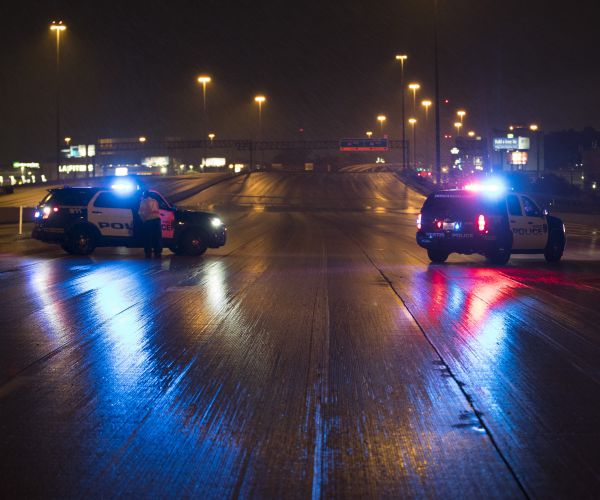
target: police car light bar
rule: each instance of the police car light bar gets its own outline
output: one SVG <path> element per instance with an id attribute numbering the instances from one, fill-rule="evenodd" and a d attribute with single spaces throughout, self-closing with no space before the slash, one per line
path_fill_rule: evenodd
<path id="1" fill-rule="evenodd" d="M 487 182 L 482 184 L 478 183 L 471 183 L 464 186 L 464 190 L 475 192 L 480 192 L 490 194 L 500 194 L 506 192 L 506 186 L 501 182 L 497 180 L 491 180 Z"/>
<path id="2" fill-rule="evenodd" d="M 117 192 L 123 194 L 130 194 L 140 187 L 131 181 L 119 181 L 112 184 L 110 188 Z"/>

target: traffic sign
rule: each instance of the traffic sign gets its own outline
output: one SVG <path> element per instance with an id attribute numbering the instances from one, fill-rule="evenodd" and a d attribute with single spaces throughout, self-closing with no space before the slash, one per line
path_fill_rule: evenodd
<path id="1" fill-rule="evenodd" d="M 388 138 L 380 139 L 368 139 L 358 138 L 356 139 L 340 139 L 340 151 L 386 151 L 389 149 Z"/>

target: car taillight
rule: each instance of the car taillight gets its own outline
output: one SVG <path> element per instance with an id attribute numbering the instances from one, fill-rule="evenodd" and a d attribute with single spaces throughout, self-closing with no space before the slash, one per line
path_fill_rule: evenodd
<path id="1" fill-rule="evenodd" d="M 486 230 L 487 222 L 485 216 L 482 214 L 480 214 L 477 221 L 479 231 L 482 232 L 486 232 Z"/>
<path id="2" fill-rule="evenodd" d="M 56 213 L 60 210 L 58 206 L 50 207 L 52 206 L 44 206 L 41 212 L 42 218 L 43 219 L 47 219 L 52 213 Z"/>
<path id="3" fill-rule="evenodd" d="M 443 225 L 443 221 L 439 220 L 438 219 L 435 223 L 435 224 L 437 228 L 438 229 L 442 229 Z"/>
<path id="4" fill-rule="evenodd" d="M 422 214 L 418 214 L 417 221 L 417 229 L 420 230 L 422 226 Z"/>

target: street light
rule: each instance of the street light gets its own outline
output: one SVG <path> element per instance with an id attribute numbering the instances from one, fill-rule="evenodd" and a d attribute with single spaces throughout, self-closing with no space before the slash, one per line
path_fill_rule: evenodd
<path id="1" fill-rule="evenodd" d="M 60 36 L 62 32 L 66 30 L 66 25 L 61 21 L 53 21 L 50 26 L 50 30 L 54 32 L 56 36 L 56 159 L 57 179 L 61 178 L 60 177 L 59 167 L 60 163 L 60 151 L 61 147 L 60 136 Z"/>
<path id="2" fill-rule="evenodd" d="M 464 125 L 460 122 L 455 122 L 454 124 L 454 128 L 455 126 L 457 130 L 457 136 L 460 136 L 460 128 Z"/>
<path id="3" fill-rule="evenodd" d="M 417 114 L 416 113 L 416 93 L 419 88 L 420 90 L 420 84 L 416 83 L 412 83 L 408 85 L 408 88 L 413 91 L 413 113 Z"/>
<path id="4" fill-rule="evenodd" d="M 540 139 L 539 126 L 536 124 L 531 124 L 529 127 L 532 132 L 534 132 L 536 141 L 536 176 L 539 181 L 540 175 Z"/>
<path id="5" fill-rule="evenodd" d="M 203 92 L 203 108 L 205 114 L 206 112 L 206 85 L 211 82 L 211 78 L 210 76 L 202 75 L 197 78 L 197 81 L 202 84 Z"/>
<path id="6" fill-rule="evenodd" d="M 469 131 L 467 134 L 468 136 L 472 138 L 475 137 L 476 133 L 473 131 Z"/>
<path id="7" fill-rule="evenodd" d="M 417 121 L 416 119 L 411 117 L 408 121 L 412 127 L 413 137 L 413 168 L 417 169 L 416 168 L 417 166 L 416 159 L 416 125 Z"/>
<path id="8" fill-rule="evenodd" d="M 432 101 L 428 100 L 423 100 L 421 103 L 422 105 L 425 109 L 425 116 L 427 122 L 428 116 L 428 110 L 431 105 L 432 105 Z"/>
<path id="9" fill-rule="evenodd" d="M 72 139 L 70 138 L 72 137 L 65 137 L 64 140 L 67 146 L 69 146 L 70 143 Z"/>
<path id="10" fill-rule="evenodd" d="M 402 164 L 403 168 L 406 168 L 406 148 L 405 125 L 405 97 L 404 74 L 404 64 L 408 57 L 407 55 L 396 55 L 395 58 L 396 60 L 400 61 L 401 67 L 401 76 L 400 80 L 401 92 L 401 96 L 402 104 L 401 102 L 402 122 L 402 156 L 403 160 Z"/>
<path id="11" fill-rule="evenodd" d="M 213 142 L 213 141 L 215 137 L 215 134 L 214 133 L 210 133 L 209 132 L 208 137 L 211 143 L 211 147 Z"/>
<path id="12" fill-rule="evenodd" d="M 432 105 L 432 101 L 428 99 L 422 100 L 421 104 L 425 109 L 425 123 L 424 127 L 425 137 L 425 153 L 423 156 L 425 163 L 429 165 L 429 149 L 428 114 L 429 107 Z"/>
<path id="13" fill-rule="evenodd" d="M 383 136 L 383 125 L 386 120 L 386 116 L 384 115 L 379 115 L 378 114 L 377 119 L 380 123 L 380 131 L 382 138 Z"/>
<path id="14" fill-rule="evenodd" d="M 202 130 L 203 134 L 206 134 L 208 126 L 206 98 L 206 88 L 207 84 L 211 82 L 211 77 L 207 75 L 200 75 L 197 79 L 198 83 L 202 84 L 203 96 L 203 126 Z M 206 145 L 204 148 L 204 161 L 206 161 L 207 154 L 206 149 Z"/>
<path id="15" fill-rule="evenodd" d="M 263 95 L 258 95 L 253 99 L 258 105 L 258 139 L 262 141 L 262 106 L 266 101 L 266 97 Z M 264 150 L 261 150 L 261 164 L 264 163 Z"/>
<path id="16" fill-rule="evenodd" d="M 458 114 L 461 123 L 463 123 L 464 116 L 466 115 L 466 111 L 462 110 L 458 110 L 460 111 L 457 111 L 457 116 Z"/>
<path id="17" fill-rule="evenodd" d="M 146 138 L 145 136 L 140 136 L 139 139 L 138 139 L 140 143 L 145 143 L 147 139 Z"/>
<path id="18" fill-rule="evenodd" d="M 369 139 L 371 139 L 371 137 L 373 133 L 372 131 L 367 131 L 366 134 Z"/>

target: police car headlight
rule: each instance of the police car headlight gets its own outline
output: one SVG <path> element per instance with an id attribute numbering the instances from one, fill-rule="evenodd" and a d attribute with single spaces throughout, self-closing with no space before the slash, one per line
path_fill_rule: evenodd
<path id="1" fill-rule="evenodd" d="M 212 227 L 217 228 L 221 227 L 223 224 L 221 220 L 217 217 L 213 217 L 215 218 L 212 218 L 210 222 L 211 222 Z"/>

